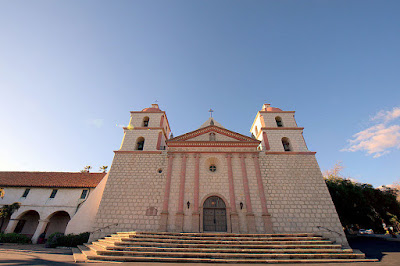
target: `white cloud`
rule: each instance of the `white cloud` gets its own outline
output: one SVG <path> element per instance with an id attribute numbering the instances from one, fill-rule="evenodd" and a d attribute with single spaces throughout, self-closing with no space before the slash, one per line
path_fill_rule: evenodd
<path id="1" fill-rule="evenodd" d="M 378 112 L 375 116 L 371 118 L 371 121 L 380 121 L 380 123 L 372 126 L 353 135 L 352 139 L 348 140 L 349 144 L 349 147 L 341 150 L 350 152 L 363 151 L 367 153 L 367 155 L 372 155 L 375 159 L 385 154 L 389 153 L 394 149 L 400 149 L 400 125 L 394 124 L 389 123 L 400 117 L 400 107 L 396 107 L 391 111 L 383 111 Z"/>
<path id="2" fill-rule="evenodd" d="M 89 125 L 94 126 L 98 128 L 101 128 L 102 127 L 104 123 L 104 119 L 90 119 L 88 122 Z"/>
<path id="3" fill-rule="evenodd" d="M 386 123 L 396 119 L 400 117 L 400 107 L 396 107 L 391 111 L 384 111 L 382 110 L 378 112 L 375 116 L 370 119 L 373 121 L 380 120 L 385 122 Z"/>

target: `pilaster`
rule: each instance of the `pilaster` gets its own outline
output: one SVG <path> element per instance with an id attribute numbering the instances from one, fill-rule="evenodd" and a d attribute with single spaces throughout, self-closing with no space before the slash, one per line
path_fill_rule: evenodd
<path id="1" fill-rule="evenodd" d="M 180 177 L 180 183 L 179 196 L 178 207 L 178 211 L 176 215 L 176 222 L 175 227 L 178 232 L 183 232 L 184 212 L 183 213 L 184 203 L 184 192 L 185 186 L 186 166 L 186 162 L 187 156 L 186 154 L 182 154 L 181 170 Z"/>
<path id="2" fill-rule="evenodd" d="M 168 227 L 168 211 L 169 203 L 170 191 L 171 183 L 172 167 L 174 155 L 168 155 L 168 165 L 166 181 L 165 188 L 163 204 L 163 209 L 161 213 L 160 224 L 159 230 L 163 232 L 166 232 Z"/>
<path id="3" fill-rule="evenodd" d="M 248 233 L 254 233 L 256 232 L 255 219 L 253 211 L 251 202 L 250 193 L 248 182 L 247 172 L 245 160 L 246 156 L 247 155 L 241 154 L 239 156 L 241 163 L 242 174 L 244 191 L 245 195 L 245 200 L 247 212 L 246 215 L 248 231 Z"/>
<path id="4" fill-rule="evenodd" d="M 231 159 L 232 157 L 231 153 L 226 155 L 227 160 L 228 176 L 229 186 L 229 190 L 231 213 L 230 212 L 231 220 L 231 227 L 232 233 L 239 233 L 239 221 L 238 214 L 236 208 L 235 196 L 234 187 L 233 174 L 232 167 L 232 163 Z"/>

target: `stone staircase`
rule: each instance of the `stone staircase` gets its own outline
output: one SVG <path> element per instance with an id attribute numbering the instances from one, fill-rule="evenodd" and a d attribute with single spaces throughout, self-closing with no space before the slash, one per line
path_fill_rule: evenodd
<path id="1" fill-rule="evenodd" d="M 156 232 L 121 232 L 83 246 L 78 246 L 87 261 L 109 261 L 132 262 L 171 262 L 194 263 L 312 263 L 343 262 L 369 262 L 378 260 L 365 259 L 364 253 L 354 253 L 352 249 L 342 249 L 341 245 L 335 245 L 329 240 L 314 234 L 241 234 L 217 233 L 178 233 Z"/>

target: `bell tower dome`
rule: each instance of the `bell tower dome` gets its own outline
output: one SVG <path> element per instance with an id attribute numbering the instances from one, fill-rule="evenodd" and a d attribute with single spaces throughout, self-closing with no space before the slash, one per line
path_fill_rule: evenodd
<path id="1" fill-rule="evenodd" d="M 160 110 L 158 104 L 152 104 L 151 106 L 140 111 L 131 111 L 131 118 L 128 126 L 124 128 L 124 136 L 120 150 L 123 151 L 147 151 L 166 150 L 166 141 L 169 137 L 170 133 L 170 128 L 165 111 Z"/>

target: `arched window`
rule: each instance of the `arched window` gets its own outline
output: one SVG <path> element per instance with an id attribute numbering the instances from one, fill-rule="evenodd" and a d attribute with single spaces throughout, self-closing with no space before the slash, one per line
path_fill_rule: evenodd
<path id="1" fill-rule="evenodd" d="M 255 130 L 255 137 L 259 136 L 258 135 L 258 129 L 256 125 Z"/>
<path id="2" fill-rule="evenodd" d="M 215 141 L 216 140 L 216 136 L 215 133 L 210 133 L 209 136 L 209 140 L 211 141 Z"/>
<path id="3" fill-rule="evenodd" d="M 288 138 L 284 137 L 283 139 L 282 137 L 282 144 L 285 151 L 292 151 L 292 148 Z"/>
<path id="4" fill-rule="evenodd" d="M 136 150 L 142 150 L 144 149 L 144 145 L 145 139 L 143 137 L 139 137 L 137 140 L 136 145 Z"/>
<path id="5" fill-rule="evenodd" d="M 148 127 L 149 123 L 149 117 L 145 116 L 147 117 L 144 117 L 143 122 L 143 127 Z"/>
<path id="6" fill-rule="evenodd" d="M 275 116 L 276 123 L 278 127 L 283 127 L 282 118 L 278 116 L 276 118 Z"/>

